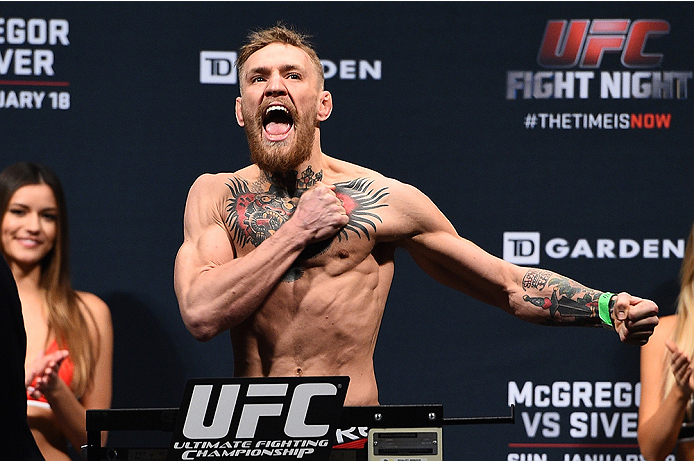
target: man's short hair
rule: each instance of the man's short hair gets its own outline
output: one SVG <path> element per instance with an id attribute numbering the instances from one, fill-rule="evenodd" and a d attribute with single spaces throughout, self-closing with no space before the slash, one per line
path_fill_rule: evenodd
<path id="1" fill-rule="evenodd" d="M 310 40 L 311 36 L 297 31 L 291 27 L 280 22 L 275 26 L 265 29 L 251 31 L 247 37 L 247 42 L 240 48 L 236 63 L 236 67 L 241 78 L 243 67 L 250 56 L 257 51 L 273 43 L 278 43 L 295 46 L 302 50 L 307 54 L 317 70 L 321 89 L 324 87 L 324 74 L 322 65 Z"/>

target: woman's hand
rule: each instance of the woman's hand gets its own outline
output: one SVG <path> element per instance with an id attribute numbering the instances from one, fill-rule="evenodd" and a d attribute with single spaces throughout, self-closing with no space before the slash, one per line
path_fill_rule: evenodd
<path id="1" fill-rule="evenodd" d="M 30 396 L 35 399 L 41 398 L 44 394 L 49 393 L 55 388 L 58 378 L 58 371 L 63 361 L 68 357 L 69 353 L 67 350 L 59 350 L 46 355 L 39 355 L 25 372 L 25 385 Z"/>
<path id="2" fill-rule="evenodd" d="M 692 371 L 692 360 L 670 340 L 666 340 L 665 344 L 670 352 L 670 365 L 677 384 L 685 396 L 688 397 L 694 392 L 694 379 Z"/>

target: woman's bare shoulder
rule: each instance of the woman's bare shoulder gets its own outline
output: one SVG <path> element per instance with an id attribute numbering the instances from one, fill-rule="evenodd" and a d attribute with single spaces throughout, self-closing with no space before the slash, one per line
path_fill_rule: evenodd
<path id="1" fill-rule="evenodd" d="M 678 315 L 668 315 L 659 318 L 659 322 L 654 332 L 653 337 L 659 337 L 663 339 L 670 337 L 672 332 L 677 324 Z"/>
<path id="2" fill-rule="evenodd" d="M 677 315 L 667 315 L 669 316 L 660 317 L 659 322 L 655 329 L 653 334 L 647 343 L 641 347 L 642 353 L 647 353 L 650 351 L 659 354 L 665 349 L 665 341 L 670 338 L 677 322 Z"/>
<path id="3" fill-rule="evenodd" d="M 84 307 L 90 312 L 96 323 L 103 326 L 104 324 L 111 325 L 111 314 L 108 304 L 99 297 L 93 293 L 81 291 L 77 291 L 77 295 L 82 302 Z"/>

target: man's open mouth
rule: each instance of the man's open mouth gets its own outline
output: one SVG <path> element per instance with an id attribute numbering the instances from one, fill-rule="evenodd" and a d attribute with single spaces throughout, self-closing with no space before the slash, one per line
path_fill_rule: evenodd
<path id="1" fill-rule="evenodd" d="M 268 107 L 263 113 L 263 126 L 267 139 L 271 141 L 283 141 L 289 134 L 293 125 L 293 118 L 289 110 L 282 105 L 275 104 Z"/>

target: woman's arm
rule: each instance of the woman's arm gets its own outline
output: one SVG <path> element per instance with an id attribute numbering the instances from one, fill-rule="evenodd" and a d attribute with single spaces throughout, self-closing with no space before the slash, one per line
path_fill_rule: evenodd
<path id="1" fill-rule="evenodd" d="M 66 437 L 77 451 L 87 442 L 86 421 L 86 409 L 110 409 L 112 394 L 113 334 L 111 316 L 108 306 L 99 298 L 93 294 L 80 292 L 80 298 L 92 315 L 86 315 L 90 329 L 93 343 L 97 345 L 97 329 L 99 349 L 96 359 L 93 377 L 80 401 L 65 382 L 58 378 L 56 372 L 41 390 L 49 404 Z M 102 445 L 106 443 L 107 432 L 102 432 Z M 89 322 L 92 316 L 95 323 Z"/>
<path id="2" fill-rule="evenodd" d="M 675 382 L 667 396 L 663 399 L 664 372 L 671 372 L 671 365 L 666 368 L 664 360 L 667 349 L 666 343 L 668 342 L 676 322 L 676 316 L 667 316 L 662 319 L 650 342 L 641 348 L 641 399 L 639 409 L 638 440 L 642 455 L 649 461 L 662 461 L 671 453 L 675 447 L 681 426 L 692 389 L 690 381 L 691 377 L 691 361 L 681 353 L 669 354 L 675 360 L 671 363 L 679 371 L 680 383 Z"/>

